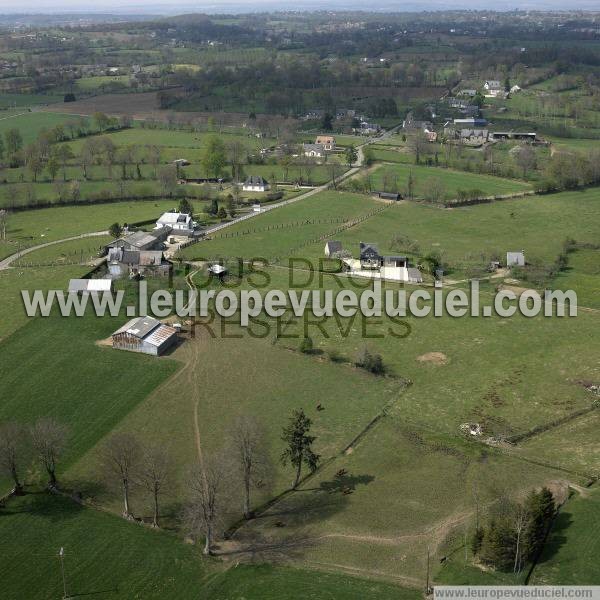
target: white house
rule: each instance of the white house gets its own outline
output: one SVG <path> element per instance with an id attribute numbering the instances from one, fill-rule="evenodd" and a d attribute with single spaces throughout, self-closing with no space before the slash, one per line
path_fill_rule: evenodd
<path id="1" fill-rule="evenodd" d="M 500 81 L 496 80 L 486 80 L 483 87 L 485 92 L 485 97 L 496 97 L 500 96 L 504 94 L 504 90 L 502 85 Z"/>
<path id="2" fill-rule="evenodd" d="M 190 214 L 175 212 L 166 212 L 156 221 L 155 229 L 159 229 L 165 227 L 171 227 L 171 233 L 175 234 L 188 235 L 193 232 L 197 224 L 193 220 Z"/>
<path id="3" fill-rule="evenodd" d="M 342 251 L 342 243 L 339 241 L 328 241 L 325 246 L 324 253 L 326 257 L 330 257 L 337 253 Z"/>
<path id="4" fill-rule="evenodd" d="M 249 176 L 245 181 L 242 186 L 242 191 L 259 192 L 264 192 L 270 189 L 270 185 L 263 177 L 259 176 Z"/>

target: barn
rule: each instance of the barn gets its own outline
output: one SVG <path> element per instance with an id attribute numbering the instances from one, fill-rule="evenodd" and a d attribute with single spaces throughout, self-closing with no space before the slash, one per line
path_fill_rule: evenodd
<path id="1" fill-rule="evenodd" d="M 163 353 L 177 341 L 177 330 L 169 325 L 164 324 L 152 317 L 145 316 L 132 319 L 112 334 L 112 344 L 113 348 L 148 354 L 158 356 Z"/>

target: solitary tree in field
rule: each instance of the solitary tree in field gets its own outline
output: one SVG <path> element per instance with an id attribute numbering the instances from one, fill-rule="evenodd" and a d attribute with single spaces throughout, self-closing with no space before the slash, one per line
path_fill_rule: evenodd
<path id="1" fill-rule="evenodd" d="M 52 418 L 40 418 L 30 429 L 31 440 L 34 449 L 42 465 L 49 476 L 48 487 L 54 489 L 57 485 L 56 472 L 57 464 L 65 447 L 68 430 L 66 426 L 58 422 Z"/>
<path id="2" fill-rule="evenodd" d="M 18 128 L 12 128 L 8 130 L 4 134 L 6 145 L 6 150 L 7 156 L 10 161 L 13 161 L 16 154 L 22 149 L 23 145 L 23 138 Z"/>
<path id="3" fill-rule="evenodd" d="M 207 141 L 207 143 L 202 161 L 203 168 L 208 176 L 218 178 L 221 176 L 223 170 L 227 164 L 227 160 L 225 146 L 220 138 L 216 136 L 211 136 Z"/>
<path id="4" fill-rule="evenodd" d="M 164 448 L 156 446 L 154 447 L 149 447 L 144 450 L 139 474 L 139 480 L 141 484 L 152 496 L 153 510 L 153 527 L 159 528 L 159 497 L 165 486 L 168 485 L 172 472 L 172 464 L 169 456 Z"/>
<path id="5" fill-rule="evenodd" d="M 53 182 L 60 168 L 58 161 L 55 156 L 51 156 L 46 166 L 51 179 Z"/>
<path id="6" fill-rule="evenodd" d="M 158 177 L 161 187 L 164 193 L 169 196 L 172 196 L 174 191 L 177 184 L 177 171 L 175 165 L 166 165 L 159 170 Z"/>
<path id="7" fill-rule="evenodd" d="M 355 147 L 352 145 L 346 149 L 345 154 L 345 159 L 348 167 L 351 167 L 358 159 L 358 152 Z"/>
<path id="8" fill-rule="evenodd" d="M 243 489 L 243 510 L 244 518 L 248 519 L 252 516 L 251 509 L 251 493 L 252 489 L 261 485 L 268 469 L 268 458 L 264 442 L 265 436 L 257 420 L 251 417 L 243 416 L 236 421 L 232 434 L 233 455 L 235 460 L 236 470 L 241 480 Z"/>
<path id="9" fill-rule="evenodd" d="M 106 442 L 101 451 L 101 461 L 105 470 L 110 478 L 118 480 L 123 496 L 123 517 L 128 518 L 132 517 L 129 500 L 130 490 L 140 464 L 140 447 L 135 435 L 124 433 L 118 433 L 112 435 Z"/>
<path id="10" fill-rule="evenodd" d="M 294 490 L 298 485 L 301 475 L 302 465 L 305 464 L 312 473 L 317 467 L 320 457 L 311 449 L 316 437 L 309 435 L 311 420 L 307 417 L 302 409 L 294 411 L 289 423 L 283 430 L 281 439 L 286 445 L 281 455 L 281 462 L 285 466 L 289 463 L 296 469 L 296 473 L 293 485 Z"/>
<path id="11" fill-rule="evenodd" d="M 72 149 L 69 144 L 61 144 L 56 151 L 56 158 L 59 162 L 62 169 L 63 179 L 65 182 L 67 178 L 66 171 L 68 161 L 74 158 L 74 154 Z"/>
<path id="12" fill-rule="evenodd" d="M 0 209 L 0 240 L 6 240 L 6 232 L 9 215 L 8 211 L 5 209 Z"/>
<path id="13" fill-rule="evenodd" d="M 18 475 L 18 469 L 23 458 L 24 438 L 24 431 L 22 426 L 14 422 L 7 422 L 0 425 L 0 470 L 7 476 L 11 478 L 14 484 L 14 494 L 21 494 L 23 490 L 23 486 Z"/>

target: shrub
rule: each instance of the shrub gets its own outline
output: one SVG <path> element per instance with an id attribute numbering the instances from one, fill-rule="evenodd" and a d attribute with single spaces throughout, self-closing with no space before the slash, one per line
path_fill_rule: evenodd
<path id="1" fill-rule="evenodd" d="M 355 365 L 367 371 L 377 375 L 381 375 L 385 373 L 385 367 L 381 355 L 373 353 L 366 347 L 362 347 L 356 358 Z"/>
<path id="2" fill-rule="evenodd" d="M 312 338 L 308 337 L 304 337 L 300 344 L 299 348 L 301 352 L 305 354 L 309 354 L 312 353 L 313 349 L 313 343 Z"/>

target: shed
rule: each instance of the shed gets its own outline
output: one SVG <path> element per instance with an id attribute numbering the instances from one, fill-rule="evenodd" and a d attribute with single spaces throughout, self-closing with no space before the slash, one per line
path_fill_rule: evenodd
<path id="1" fill-rule="evenodd" d="M 174 327 L 162 323 L 153 317 L 144 316 L 132 319 L 112 334 L 112 342 L 113 348 L 149 354 L 157 356 L 163 353 L 177 341 L 177 331 Z"/>
<path id="2" fill-rule="evenodd" d="M 328 241 L 325 245 L 324 253 L 327 258 L 338 252 L 342 252 L 342 243 L 339 241 Z"/>
<path id="3" fill-rule="evenodd" d="M 112 292 L 112 280 L 108 279 L 70 279 L 68 289 L 68 293 L 88 294 L 92 292 L 102 293 L 104 292 Z"/>
<path id="4" fill-rule="evenodd" d="M 402 199 L 402 197 L 400 193 L 388 192 L 381 192 L 381 191 L 376 193 L 379 198 L 382 199 L 398 201 L 398 200 Z"/>
<path id="5" fill-rule="evenodd" d="M 525 266 L 525 260 L 524 251 L 514 251 L 512 252 L 508 251 L 506 257 L 506 267 L 517 266 Z"/>

